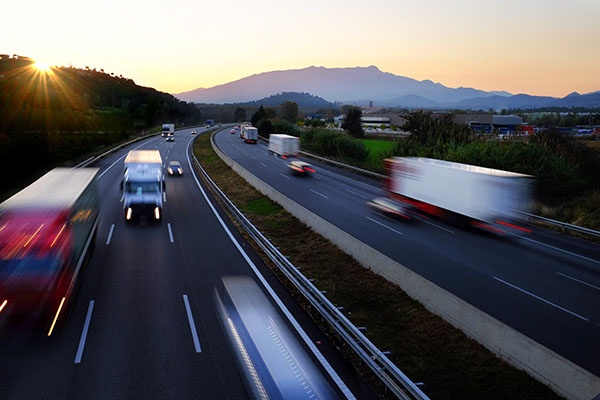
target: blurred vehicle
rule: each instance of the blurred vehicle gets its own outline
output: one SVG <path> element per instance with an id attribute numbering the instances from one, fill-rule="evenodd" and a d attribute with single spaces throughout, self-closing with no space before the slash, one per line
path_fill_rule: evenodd
<path id="1" fill-rule="evenodd" d="M 239 126 L 239 132 L 240 138 L 245 139 L 245 135 L 246 129 L 247 128 L 252 126 L 248 123 L 244 123 Z"/>
<path id="2" fill-rule="evenodd" d="M 124 174 L 122 183 L 124 215 L 127 221 L 131 221 L 135 218 L 148 217 L 152 220 L 160 221 L 162 217 L 163 199 L 163 195 L 165 187 L 164 177 L 162 167 L 162 159 L 158 150 L 132 150 L 128 154 L 124 162 Z"/>
<path id="3" fill-rule="evenodd" d="M 235 134 L 236 133 L 236 129 L 235 128 L 231 128 L 233 129 L 230 129 L 230 134 Z"/>
<path id="4" fill-rule="evenodd" d="M 282 157 L 297 156 L 299 152 L 299 138 L 294 136 L 283 134 L 271 134 L 269 137 L 268 151 Z"/>
<path id="5" fill-rule="evenodd" d="M 33 326 L 41 327 L 48 336 L 52 334 L 61 314 L 66 308 L 80 273 L 92 250 L 99 221 L 99 201 L 96 180 L 98 169 L 94 168 L 71 169 L 67 168 L 55 168 L 29 186 L 0 204 L 0 319 L 10 324 L 10 320 L 21 317 L 31 322 Z"/>
<path id="6" fill-rule="evenodd" d="M 193 135 L 197 134 L 196 130 L 192 130 L 191 133 Z"/>
<path id="7" fill-rule="evenodd" d="M 307 162 L 296 160 L 289 162 L 288 168 L 289 167 L 292 174 L 299 175 L 308 175 L 316 172 L 312 165 Z"/>
<path id="8" fill-rule="evenodd" d="M 175 139 L 173 134 L 169 134 L 166 139 L 167 142 L 174 142 L 175 140 Z"/>
<path id="9" fill-rule="evenodd" d="M 399 217 L 405 219 L 411 219 L 410 213 L 408 208 L 404 205 L 390 198 L 384 197 L 377 197 L 367 203 L 368 206 L 375 210 L 383 213 L 390 216 L 395 217 Z"/>
<path id="10" fill-rule="evenodd" d="M 242 127 L 243 133 L 242 137 L 243 136 L 245 143 L 257 143 L 258 137 L 258 129 L 254 127 L 248 126 L 244 126 Z"/>
<path id="11" fill-rule="evenodd" d="M 311 348 L 315 361 L 285 321 L 281 318 L 261 289 L 249 276 L 226 276 L 222 278 L 223 288 L 216 288 L 215 293 L 218 315 L 229 343 L 235 354 L 242 375 L 252 399 L 320 399 L 324 400 L 341 398 L 329 383 L 328 378 L 340 385 L 344 385 L 340 378 L 320 367 L 316 360 L 323 359 L 322 355 L 316 356 L 319 351 L 316 347 Z"/>
<path id="12" fill-rule="evenodd" d="M 467 222 L 471 225 L 502 235 L 510 233 L 523 234 L 531 230 L 521 225 L 524 221 L 523 213 L 527 212 L 530 207 L 530 195 L 533 176 L 506 171 L 428 158 L 395 157 L 384 161 L 387 176 L 384 181 L 386 190 L 391 198 L 413 207 L 424 213 L 453 221 Z"/>
<path id="13" fill-rule="evenodd" d="M 173 135 L 175 131 L 175 127 L 174 124 L 163 124 L 162 126 L 161 135 L 162 137 L 166 137 L 169 135 Z"/>
<path id="14" fill-rule="evenodd" d="M 177 175 L 181 176 L 183 174 L 183 170 L 181 165 L 180 162 L 176 161 L 169 161 L 167 166 L 167 170 L 170 176 L 171 175 Z"/>

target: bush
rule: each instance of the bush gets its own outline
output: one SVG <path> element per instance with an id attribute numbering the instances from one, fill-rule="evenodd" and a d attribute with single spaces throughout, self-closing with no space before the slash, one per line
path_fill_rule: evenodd
<path id="1" fill-rule="evenodd" d="M 536 196 L 543 201 L 560 201 L 565 197 L 573 195 L 585 189 L 587 183 L 577 165 L 570 162 L 561 155 L 556 154 L 536 143 L 509 143 L 487 142 L 473 142 L 457 148 L 447 153 L 445 159 L 456 162 L 533 175 L 536 181 L 535 188 Z"/>
<path id="2" fill-rule="evenodd" d="M 369 160 L 369 151 L 362 141 L 353 138 L 343 133 L 339 133 L 321 129 L 312 129 L 302 134 L 301 139 L 303 150 L 316 153 L 325 156 L 351 161 L 355 163 L 362 163 Z"/>
<path id="3" fill-rule="evenodd" d="M 295 124 L 279 119 L 271 119 L 272 129 L 273 127 L 272 133 L 281 134 L 286 134 L 294 136 L 300 136 L 300 133 L 298 129 Z"/>

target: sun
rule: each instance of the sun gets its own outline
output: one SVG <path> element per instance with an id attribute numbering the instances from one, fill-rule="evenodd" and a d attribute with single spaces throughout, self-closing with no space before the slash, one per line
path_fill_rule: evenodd
<path id="1" fill-rule="evenodd" d="M 50 67 L 48 64 L 41 62 L 35 62 L 34 66 L 39 72 L 43 72 L 45 73 L 49 72 L 51 68 Z"/>

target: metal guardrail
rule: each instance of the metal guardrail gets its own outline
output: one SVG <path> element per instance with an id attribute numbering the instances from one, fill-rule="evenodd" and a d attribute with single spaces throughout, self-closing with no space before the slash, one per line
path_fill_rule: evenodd
<path id="1" fill-rule="evenodd" d="M 600 232 L 590 229 L 559 221 L 554 220 L 540 216 L 524 212 L 522 214 L 532 219 L 538 220 L 551 225 L 567 229 L 569 230 L 587 234 L 593 236 L 600 237 Z"/>
<path id="2" fill-rule="evenodd" d="M 237 221 L 277 266 L 297 289 L 310 303 L 345 342 L 373 372 L 381 381 L 389 391 L 401 399 L 412 400 L 424 400 L 429 399 L 416 385 L 391 362 L 384 352 L 380 351 L 360 330 L 346 318 L 339 308 L 330 302 L 323 293 L 319 290 L 257 229 L 221 190 L 201 166 L 196 157 L 192 154 L 193 159 L 207 182 Z"/>
<path id="3" fill-rule="evenodd" d="M 77 168 L 81 168 L 86 167 L 92 164 L 99 159 L 104 157 L 109 154 L 110 154 L 119 149 L 141 140 L 146 139 L 149 137 L 157 135 L 159 133 L 151 133 L 128 141 L 120 144 L 116 146 L 97 156 L 92 156 L 86 160 L 83 161 L 75 166 Z"/>

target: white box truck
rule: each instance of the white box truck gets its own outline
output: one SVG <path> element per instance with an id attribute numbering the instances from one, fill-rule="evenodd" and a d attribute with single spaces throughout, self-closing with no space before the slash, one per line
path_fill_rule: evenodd
<path id="1" fill-rule="evenodd" d="M 269 152 L 276 154 L 282 157 L 294 157 L 298 155 L 300 150 L 299 138 L 294 136 L 283 134 L 271 134 L 269 138 L 269 144 L 268 148 Z"/>
<path id="2" fill-rule="evenodd" d="M 258 129 L 254 127 L 248 126 L 243 126 L 242 128 L 244 132 L 243 136 L 245 143 L 257 143 L 258 137 Z"/>
<path id="3" fill-rule="evenodd" d="M 529 211 L 531 194 L 532 176 L 528 175 L 470 165 L 427 158 L 409 158 L 395 157 L 384 161 L 387 173 L 386 188 L 391 197 L 423 212 L 445 218 L 459 216 L 465 218 L 473 225 L 499 233 L 514 232 L 528 232 L 528 229 L 520 225 L 524 221 L 523 212 Z"/>
<path id="4" fill-rule="evenodd" d="M 160 221 L 162 217 L 163 203 L 163 198 L 165 186 L 164 174 L 162 168 L 162 159 L 158 150 L 132 150 L 128 154 L 124 162 L 124 174 L 122 183 L 124 216 L 127 221 L 140 220 L 141 217 L 145 217 L 150 221 Z"/>
<path id="5" fill-rule="evenodd" d="M 175 132 L 175 128 L 174 124 L 163 124 L 162 127 L 161 135 L 162 137 L 166 137 L 172 135 L 174 135 Z"/>

